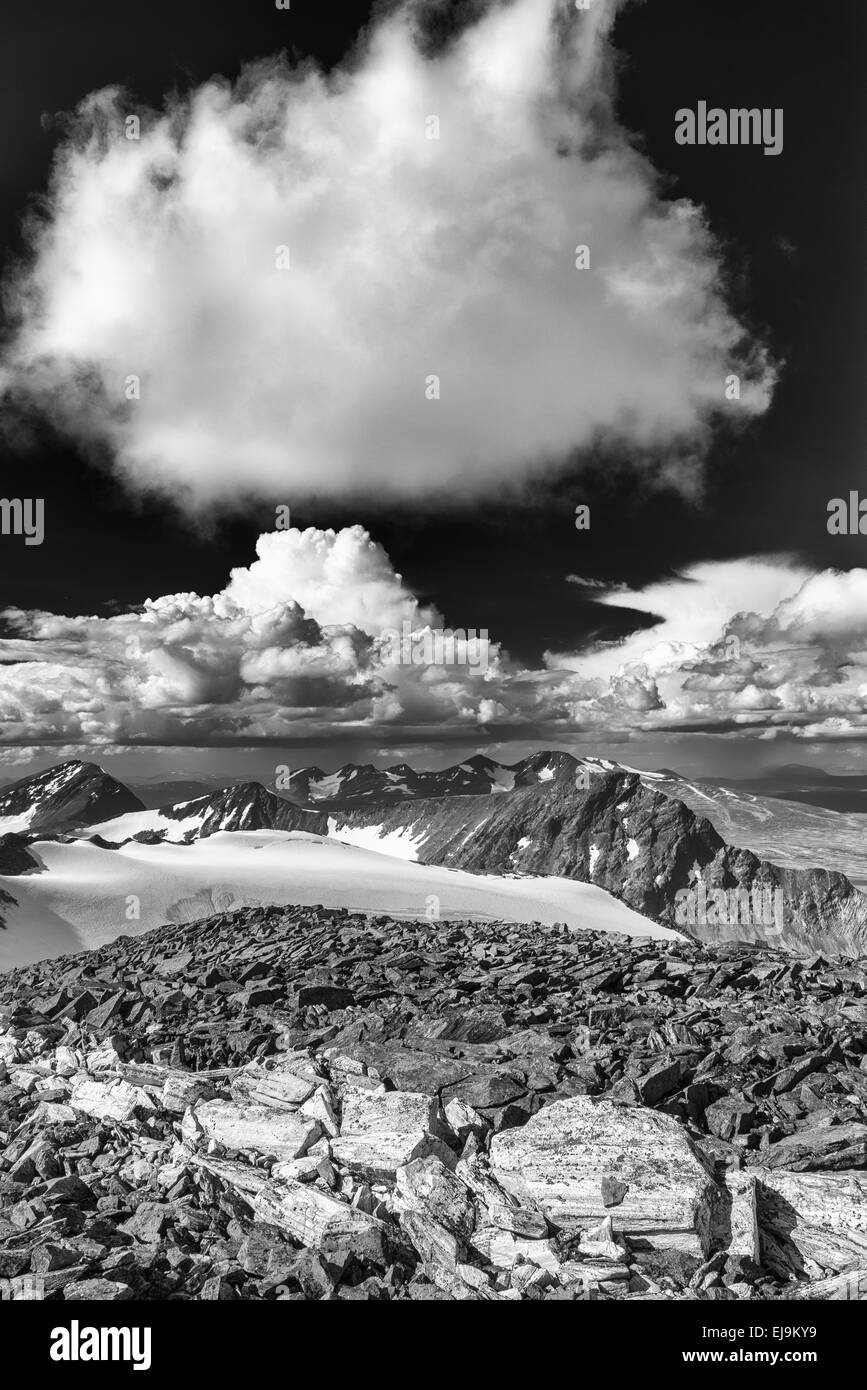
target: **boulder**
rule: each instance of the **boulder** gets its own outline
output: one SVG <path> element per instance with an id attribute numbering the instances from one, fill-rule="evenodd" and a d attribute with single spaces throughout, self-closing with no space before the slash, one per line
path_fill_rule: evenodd
<path id="1" fill-rule="evenodd" d="M 710 1223 L 719 1192 L 682 1127 L 672 1117 L 639 1107 L 623 1107 L 581 1096 L 556 1102 L 533 1116 L 525 1127 L 496 1134 L 490 1147 L 493 1176 L 518 1197 L 530 1197 L 555 1224 L 573 1229 L 606 1216 L 602 1179 L 615 1178 L 628 1188 L 617 1210 L 617 1227 L 632 1237 L 641 1237 L 653 1247 L 677 1249 L 696 1254 L 706 1254 L 710 1244 Z"/>
<path id="2" fill-rule="evenodd" d="M 224 1100 L 215 1100 L 197 1104 L 191 1113 L 193 1121 L 207 1138 L 215 1140 L 226 1148 L 238 1151 L 252 1151 L 271 1156 L 283 1162 L 301 1157 L 319 1137 L 321 1129 L 317 1121 L 268 1106 L 255 1104 L 243 1105 Z"/>
<path id="3" fill-rule="evenodd" d="M 232 1093 L 236 1098 L 279 1109 L 287 1109 L 299 1106 L 313 1095 L 319 1082 L 311 1076 L 298 1076 L 295 1071 L 285 1067 L 277 1069 L 267 1069 L 259 1064 L 250 1064 L 233 1080 Z"/>
<path id="4" fill-rule="evenodd" d="M 458 1237 L 465 1240 L 471 1235 L 475 1222 L 475 1208 L 470 1189 L 439 1159 L 433 1156 L 415 1160 L 397 1171 L 395 1206 L 401 1212 L 412 1211 L 430 1216 Z"/>
<path id="5" fill-rule="evenodd" d="M 418 1158 L 434 1155 L 453 1163 L 455 1157 L 432 1132 L 437 1123 L 438 1103 L 435 1097 L 409 1092 L 362 1091 L 353 1089 L 345 1096 L 339 1137 L 332 1144 L 334 1158 L 341 1164 L 374 1180 L 393 1180 L 398 1169 Z"/>
<path id="6" fill-rule="evenodd" d="M 759 1221 L 761 1226 L 763 1263 L 785 1277 L 803 1273 L 808 1265 L 840 1271 L 867 1264 L 867 1174 L 859 1172 L 798 1173 L 770 1170 L 758 1172 L 757 1193 Z"/>
<path id="7" fill-rule="evenodd" d="M 130 1121 L 138 1108 L 154 1110 L 153 1103 L 145 1091 L 123 1080 L 97 1081 L 84 1074 L 74 1080 L 69 1100 L 72 1107 L 97 1119 L 123 1122 Z"/>

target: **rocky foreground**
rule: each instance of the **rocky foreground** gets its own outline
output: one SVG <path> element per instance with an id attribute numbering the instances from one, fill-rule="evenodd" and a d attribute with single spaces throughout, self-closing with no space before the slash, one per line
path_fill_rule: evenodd
<path id="1" fill-rule="evenodd" d="M 116 941 L 96 952 L 46 962 L 0 976 L 0 1293 L 4 1299 L 746 1299 L 867 1297 L 867 962 L 833 964 L 752 947 L 700 947 L 504 923 L 403 923 L 320 909 L 251 909 Z"/>

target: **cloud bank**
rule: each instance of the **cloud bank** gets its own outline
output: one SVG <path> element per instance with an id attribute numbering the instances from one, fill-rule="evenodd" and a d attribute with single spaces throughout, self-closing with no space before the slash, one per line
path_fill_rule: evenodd
<path id="1" fill-rule="evenodd" d="M 729 311 L 720 253 L 697 206 L 662 198 L 656 173 L 616 123 L 609 34 L 619 0 L 597 0 L 586 14 L 553 0 L 497 2 L 447 50 L 425 57 L 416 42 L 412 5 L 379 22 L 349 63 L 327 75 L 264 61 L 233 86 L 217 78 L 159 111 L 142 111 L 113 88 L 87 97 L 58 152 L 44 213 L 30 227 L 31 254 L 4 287 L 13 331 L 0 371 L 6 406 L 37 408 L 69 435 L 108 458 L 133 489 L 155 490 L 194 509 L 231 506 L 247 497 L 452 495 L 467 498 L 514 483 L 602 440 L 643 454 L 664 449 L 670 473 L 688 485 L 717 414 L 746 420 L 767 407 L 775 373 L 766 353 Z M 725 402 L 727 374 L 741 376 L 741 401 Z M 140 139 L 127 139 L 127 114 L 141 119 Z M 578 245 L 589 246 L 589 269 L 575 269 Z"/>
<path id="2" fill-rule="evenodd" d="M 526 742 L 631 738 L 662 732 L 789 734 L 816 739 L 867 738 L 867 570 L 813 574 L 790 562 L 758 559 L 699 565 L 672 583 L 602 599 L 657 614 L 657 625 L 616 644 L 600 645 L 580 654 L 551 653 L 539 669 L 524 669 L 491 635 L 482 664 L 401 662 L 389 635 L 408 623 L 416 632 L 443 627 L 443 616 L 417 602 L 380 547 L 360 525 L 341 530 L 286 530 L 261 536 L 253 563 L 233 571 L 224 589 L 211 596 L 183 593 L 151 598 L 135 611 L 104 618 L 7 609 L 1 615 L 14 634 L 0 642 L 0 745 L 7 759 L 15 747 L 226 747 L 336 742 L 345 737 L 373 745 L 423 741 L 431 747 L 473 739 Z M 697 628 L 692 614 L 701 610 L 705 626 Z"/>

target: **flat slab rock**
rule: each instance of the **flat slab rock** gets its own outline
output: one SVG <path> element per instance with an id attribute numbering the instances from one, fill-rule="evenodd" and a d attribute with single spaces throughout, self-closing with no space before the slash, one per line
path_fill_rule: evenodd
<path id="1" fill-rule="evenodd" d="M 301 1157 L 322 1133 L 319 1123 L 293 1113 L 258 1104 L 239 1105 L 223 1100 L 215 1100 L 197 1104 L 191 1114 L 192 1127 L 198 1126 L 207 1138 L 215 1140 L 229 1149 L 240 1151 L 254 1151 L 285 1161 Z M 184 1119 L 185 1128 L 191 1121 Z"/>
<path id="2" fill-rule="evenodd" d="M 340 1136 L 332 1142 L 333 1157 L 352 1171 L 360 1172 L 373 1179 L 394 1179 L 398 1169 L 419 1158 L 435 1156 L 453 1160 L 446 1147 L 433 1133 L 437 1121 L 438 1103 L 435 1097 L 404 1091 L 387 1092 L 351 1090 L 344 1097 Z"/>
<path id="3" fill-rule="evenodd" d="M 645 1238 L 651 1246 L 703 1255 L 709 1250 L 711 1218 L 718 1195 L 717 1185 L 705 1169 L 683 1128 L 670 1116 L 638 1107 L 625 1107 L 580 1096 L 558 1101 L 535 1114 L 524 1127 L 498 1133 L 491 1142 L 491 1165 L 494 1176 L 515 1196 L 534 1199 L 554 1223 L 568 1229 L 584 1226 L 607 1216 L 601 1184 L 605 1178 L 618 1180 L 628 1188 L 614 1215 L 617 1229 L 631 1236 Z"/>
<path id="4" fill-rule="evenodd" d="M 144 1091 L 123 1080 L 102 1082 L 85 1075 L 75 1081 L 70 1098 L 71 1107 L 101 1120 L 128 1121 L 138 1108 L 153 1110 L 154 1106 Z"/>

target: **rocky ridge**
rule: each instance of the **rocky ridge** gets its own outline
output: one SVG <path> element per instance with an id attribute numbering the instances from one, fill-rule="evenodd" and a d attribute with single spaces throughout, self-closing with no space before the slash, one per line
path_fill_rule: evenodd
<path id="1" fill-rule="evenodd" d="M 116 941 L 96 952 L 36 964 L 0 977 L 0 1291 L 5 1299 L 646 1299 L 859 1298 L 867 1295 L 867 961 L 796 960 L 770 948 L 660 943 L 537 925 L 399 922 L 319 909 L 252 909 Z"/>
<path id="2" fill-rule="evenodd" d="M 766 941 L 774 935 L 788 950 L 810 952 L 819 949 L 856 957 L 867 953 L 867 899 L 840 873 L 820 869 L 800 870 L 780 867 L 725 842 L 708 819 L 698 816 L 681 801 L 649 788 L 637 774 L 610 771 L 593 778 L 586 790 L 565 782 L 517 790 L 492 800 L 459 796 L 445 801 L 343 812 L 336 833 L 376 822 L 385 834 L 400 830 L 417 837 L 419 861 L 480 873 L 551 874 L 594 883 L 653 921 L 705 941 Z M 750 895 L 780 895 L 782 930 L 756 913 L 737 920 L 708 920 L 687 924 L 678 918 L 678 893 L 697 889 L 701 883 L 707 894 L 743 890 Z"/>

